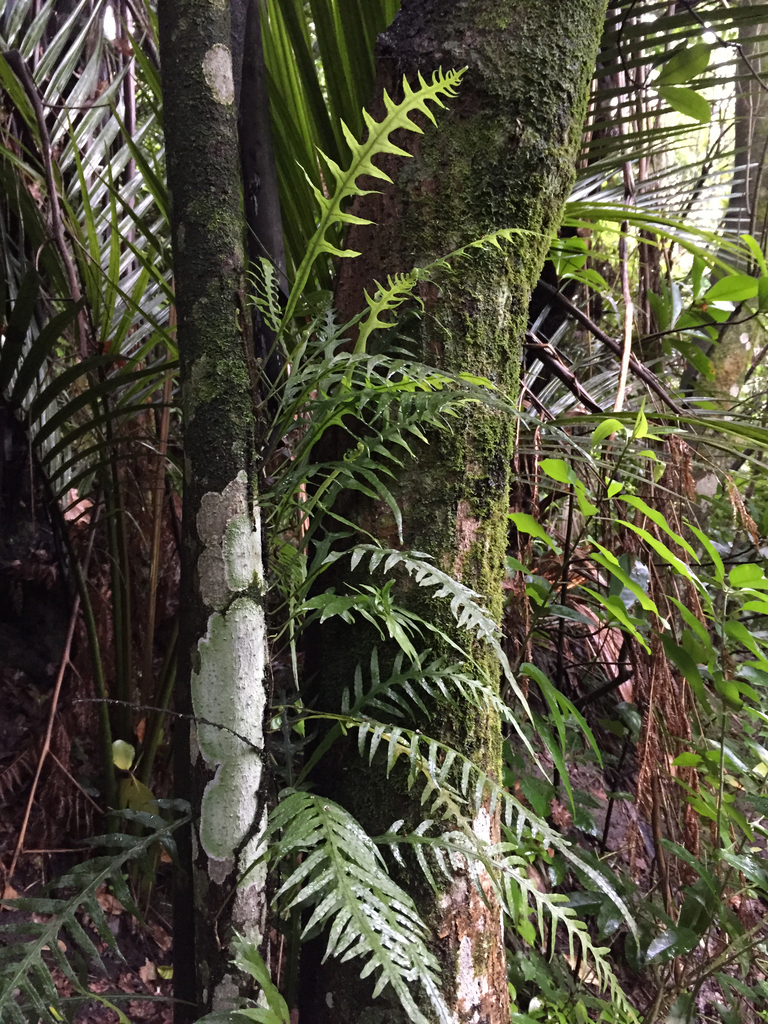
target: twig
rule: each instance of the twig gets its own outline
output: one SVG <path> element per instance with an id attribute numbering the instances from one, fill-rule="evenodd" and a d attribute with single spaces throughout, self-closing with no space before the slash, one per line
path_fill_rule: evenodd
<path id="1" fill-rule="evenodd" d="M 547 282 L 540 280 L 539 285 L 555 297 L 570 314 L 618 357 L 622 356 L 622 348 L 618 343 L 599 327 L 565 296 Z M 684 411 L 674 400 L 658 380 L 655 374 L 637 360 L 634 356 L 629 356 L 629 369 L 641 380 L 678 416 L 684 416 Z"/>
<path id="2" fill-rule="evenodd" d="M 90 804 L 95 808 L 98 813 L 103 814 L 103 810 L 93 799 L 76 779 L 72 775 L 66 767 L 51 750 L 47 752 L 59 768 L 67 777 L 70 781 L 81 793 Z"/>
<path id="3" fill-rule="evenodd" d="M 80 605 L 80 598 L 78 594 L 74 600 L 64 649 L 50 706 L 48 721 L 45 738 L 28 799 L 22 824 L 7 877 L 9 882 L 13 876 L 23 845 L 35 796 L 45 761 L 50 749 L 53 728 L 64 676 L 69 661 L 69 657 Z"/>
<path id="4" fill-rule="evenodd" d="M 629 229 L 628 221 L 623 221 L 619 244 L 619 253 L 621 269 L 622 291 L 624 303 L 624 329 L 623 344 L 617 393 L 614 405 L 614 412 L 619 412 L 623 410 L 631 354 L 634 308 L 631 292 L 629 278 L 627 234 Z"/>
<path id="5" fill-rule="evenodd" d="M 538 338 L 532 331 L 526 331 L 526 341 L 528 346 L 550 369 L 555 376 L 562 381 L 571 392 L 590 411 L 598 414 L 603 412 L 602 408 L 586 390 L 570 369 L 564 365 L 553 346 Z"/>
<path id="6" fill-rule="evenodd" d="M 50 750 L 53 728 L 64 676 L 70 660 L 70 653 L 80 605 L 80 596 L 78 592 L 74 600 L 64 647 L 50 706 L 46 733 L 26 807 L 22 824 L 7 878 L 10 882 L 22 850 L 35 797 L 45 760 Z M 95 536 L 96 514 L 92 520 L 89 541 L 85 559 L 86 572 L 91 557 Z"/>

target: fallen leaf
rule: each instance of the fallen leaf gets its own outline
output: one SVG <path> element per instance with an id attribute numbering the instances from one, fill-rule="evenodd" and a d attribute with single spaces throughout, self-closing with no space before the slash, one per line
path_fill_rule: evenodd
<path id="1" fill-rule="evenodd" d="M 148 959 L 146 959 L 144 965 L 139 968 L 139 976 L 146 986 L 150 986 L 150 983 L 157 980 L 157 972 L 155 964 Z"/>
<path id="2" fill-rule="evenodd" d="M 161 951 L 166 952 L 170 950 L 172 945 L 172 940 L 170 936 L 160 924 L 149 924 L 148 929 L 154 941 Z"/>
<path id="3" fill-rule="evenodd" d="M 103 911 L 108 914 L 117 915 L 124 912 L 125 908 L 119 900 L 100 886 L 96 893 L 97 900 Z"/>
<path id="4" fill-rule="evenodd" d="M 2 899 L 5 900 L 12 900 L 18 898 L 18 893 L 10 884 L 6 884 L 3 890 Z M 2 905 L 0 907 L 0 911 L 5 910 L 12 910 L 13 908 Z"/>
<path id="5" fill-rule="evenodd" d="M 572 816 L 570 812 L 564 804 L 556 799 L 552 799 L 550 806 L 551 817 L 555 825 L 562 830 L 566 830 L 570 828 L 572 824 Z"/>

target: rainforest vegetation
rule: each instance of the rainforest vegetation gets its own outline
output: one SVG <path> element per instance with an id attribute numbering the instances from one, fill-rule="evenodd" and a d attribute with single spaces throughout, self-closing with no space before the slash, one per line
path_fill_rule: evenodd
<path id="1" fill-rule="evenodd" d="M 634 1024 L 753 1024 L 768 1020 L 768 55 L 768 4 L 742 0 L 46 0 L 3 0 L 0 9 L 0 1013 L 1 1024 L 244 1024 Z"/>

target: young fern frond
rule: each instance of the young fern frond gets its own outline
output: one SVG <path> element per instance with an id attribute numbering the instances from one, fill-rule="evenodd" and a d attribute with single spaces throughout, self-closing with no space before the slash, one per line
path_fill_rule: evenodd
<path id="1" fill-rule="evenodd" d="M 96 894 L 98 886 L 108 882 L 121 903 L 136 916 L 140 916 L 128 889 L 123 872 L 125 864 L 142 856 L 158 841 L 173 853 L 175 846 L 171 833 L 188 819 L 184 818 L 168 826 L 153 815 L 133 815 L 153 829 L 144 838 L 116 833 L 88 840 L 93 847 L 114 849 L 114 853 L 100 855 L 73 866 L 68 873 L 56 879 L 45 896 L 2 900 L 3 907 L 41 916 L 42 920 L 0 921 L 0 931 L 7 943 L 0 947 L 0 1019 L 13 1024 L 42 1021 L 54 1023 L 62 1020 L 58 995 L 51 979 L 50 967 L 43 957 L 45 953 L 79 992 L 82 988 L 74 963 L 94 965 L 106 971 L 99 950 L 77 917 L 86 912 L 99 937 L 113 953 L 123 957 Z M 72 896 L 57 896 L 51 892 L 74 889 Z M 21 934 L 21 939 L 13 941 L 13 933 Z M 66 944 L 59 945 L 60 936 L 65 936 Z"/>
<path id="2" fill-rule="evenodd" d="M 418 88 L 414 91 L 404 77 L 403 81 L 404 99 L 397 105 L 385 91 L 383 98 L 387 113 L 382 122 L 377 122 L 364 110 L 363 116 L 368 133 L 367 139 L 361 143 L 356 140 L 347 126 L 342 122 L 342 131 L 352 153 L 352 160 L 347 170 L 342 170 L 337 163 L 325 154 L 321 154 L 336 187 L 328 198 L 312 183 L 311 188 L 320 207 L 320 216 L 317 228 L 307 247 L 306 253 L 296 272 L 296 278 L 286 306 L 284 324 L 289 324 L 305 291 L 315 260 L 323 253 L 339 257 L 359 255 L 354 250 L 340 249 L 330 241 L 328 235 L 331 228 L 341 224 L 366 224 L 371 222 L 352 214 L 345 209 L 348 199 L 369 193 L 358 185 L 358 180 L 363 174 L 388 182 L 390 177 L 373 163 L 374 158 L 384 154 L 407 157 L 408 153 L 390 141 L 391 134 L 400 128 L 421 134 L 422 130 L 411 117 L 418 112 L 434 123 L 435 119 L 429 104 L 444 107 L 441 97 L 453 98 L 464 70 L 451 70 L 446 73 L 439 70 L 434 72 L 431 82 L 427 83 L 419 73 Z"/>
<path id="3" fill-rule="evenodd" d="M 333 802 L 304 791 L 294 791 L 285 796 L 271 815 L 266 835 L 270 843 L 268 857 L 272 864 L 302 855 L 302 863 L 292 871 L 275 897 L 282 913 L 300 905 L 313 908 L 303 930 L 304 937 L 315 928 L 329 926 L 325 958 L 333 956 L 346 960 L 361 956 L 365 961 L 360 977 L 376 974 L 374 998 L 390 984 L 413 1024 L 428 1024 L 412 995 L 412 984 L 418 981 L 441 1021 L 448 1023 L 451 1019 L 440 993 L 439 963 L 426 944 L 429 933 L 410 896 L 390 878 L 380 851 L 349 813 Z"/>
<path id="4" fill-rule="evenodd" d="M 283 314 L 280 297 L 279 273 L 272 261 L 264 257 L 260 257 L 254 265 L 251 274 L 254 293 L 251 297 L 253 302 L 261 313 L 268 328 L 276 334 L 280 330 Z"/>

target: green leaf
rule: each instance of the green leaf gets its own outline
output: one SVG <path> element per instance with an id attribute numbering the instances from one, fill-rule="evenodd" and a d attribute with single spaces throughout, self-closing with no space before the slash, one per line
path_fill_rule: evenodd
<path id="1" fill-rule="evenodd" d="M 733 274 L 722 277 L 710 287 L 703 297 L 705 302 L 725 301 L 738 302 L 755 297 L 758 293 L 758 282 L 756 278 L 743 274 Z"/>
<path id="2" fill-rule="evenodd" d="M 283 997 L 272 981 L 269 971 L 255 946 L 246 940 L 238 936 L 233 943 L 234 947 L 237 951 L 235 962 L 238 967 L 255 978 L 261 988 L 268 1005 L 268 1010 L 261 1008 L 255 1011 L 250 1010 L 242 1011 L 245 1015 L 264 1024 L 290 1024 L 290 1011 Z M 255 1012 L 263 1016 L 254 1016 Z"/>
<path id="3" fill-rule="evenodd" d="M 691 89 L 679 87 L 668 86 L 658 88 L 658 92 L 662 99 L 671 107 L 681 113 L 701 123 L 708 123 L 711 119 L 711 108 L 709 102 L 697 92 Z"/>
<path id="4" fill-rule="evenodd" d="M 669 536 L 677 545 L 681 547 L 698 563 L 699 560 L 690 544 L 679 534 L 670 528 L 663 514 L 650 506 L 642 499 L 633 495 L 625 495 L 619 499 L 639 511 L 653 522 Z"/>
<path id="5" fill-rule="evenodd" d="M 676 757 L 672 762 L 673 766 L 682 766 L 684 767 L 695 766 L 701 763 L 702 759 L 700 755 L 692 752 L 684 752 Z"/>
<path id="6" fill-rule="evenodd" d="M 718 584 L 722 584 L 725 576 L 725 571 L 722 559 L 710 540 L 706 534 L 697 527 L 690 523 L 686 523 L 702 544 L 709 555 L 713 564 L 714 578 Z"/>
<path id="7" fill-rule="evenodd" d="M 729 572 L 729 582 L 734 588 L 747 589 L 768 589 L 768 578 L 765 577 L 763 569 L 760 565 L 753 563 L 744 563 L 733 566 Z"/>
<path id="8" fill-rule="evenodd" d="M 521 513 L 508 513 L 509 519 L 514 523 L 517 530 L 530 535 L 545 542 L 555 553 L 559 553 L 559 549 L 552 539 L 535 519 L 532 515 Z"/>
<path id="9" fill-rule="evenodd" d="M 648 436 L 649 432 L 647 418 L 642 407 L 638 411 L 632 434 L 633 439 L 642 439 Z"/>
<path id="10" fill-rule="evenodd" d="M 658 76 L 654 82 L 654 87 L 675 86 L 680 85 L 695 77 L 705 70 L 709 63 L 710 55 L 710 47 L 701 41 L 677 50 L 663 66 Z"/>
<path id="11" fill-rule="evenodd" d="M 558 482 L 567 484 L 572 482 L 572 471 L 567 463 L 561 459 L 546 458 L 541 460 L 539 464 L 541 469 L 549 476 Z"/>
<path id="12" fill-rule="evenodd" d="M 590 447 L 594 448 L 611 435 L 625 431 L 625 426 L 620 420 L 613 418 L 609 418 L 600 423 L 593 432 L 590 443 Z"/>
<path id="13" fill-rule="evenodd" d="M 709 706 L 703 681 L 699 669 L 692 657 L 683 647 L 678 645 L 669 634 L 664 633 L 661 637 L 665 652 L 670 661 L 677 667 L 688 682 L 699 703 L 705 710 L 709 711 Z"/>
<path id="14" fill-rule="evenodd" d="M 125 771 L 129 770 L 133 764 L 135 753 L 134 747 L 130 744 L 123 740 L 115 740 L 112 745 L 113 755 L 113 763 L 119 769 Z"/>
<path id="15" fill-rule="evenodd" d="M 724 629 L 727 636 L 740 643 L 758 657 L 761 657 L 762 652 L 752 635 L 742 623 L 732 619 L 728 619 L 724 625 Z"/>

